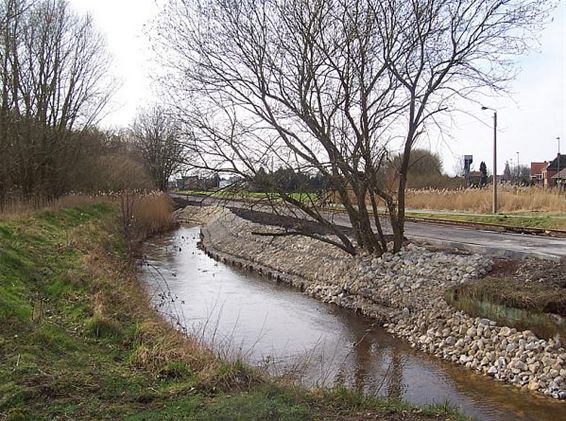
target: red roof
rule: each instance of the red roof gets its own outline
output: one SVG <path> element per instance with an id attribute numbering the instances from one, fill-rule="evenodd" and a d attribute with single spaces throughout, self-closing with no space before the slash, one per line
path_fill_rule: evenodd
<path id="1" fill-rule="evenodd" d="M 548 162 L 544 161 L 546 162 L 531 162 L 531 173 L 530 171 L 531 177 L 533 177 L 537 175 L 542 174 L 542 170 L 545 169 L 548 164 Z"/>

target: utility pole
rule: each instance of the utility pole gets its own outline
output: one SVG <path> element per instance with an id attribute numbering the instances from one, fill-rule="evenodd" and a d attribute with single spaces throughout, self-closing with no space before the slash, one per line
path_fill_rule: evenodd
<path id="1" fill-rule="evenodd" d="M 560 137 L 557 137 L 558 146 L 557 165 L 557 175 L 560 171 L 560 160 L 561 162 L 560 153 Z M 557 177 L 556 181 L 557 185 L 559 188 L 559 193 L 560 191 L 561 186 L 562 185 L 558 186 L 558 184 L 560 180 Z"/>
<path id="2" fill-rule="evenodd" d="M 517 152 L 517 184 L 521 183 L 520 182 L 521 174 L 521 166 L 519 164 L 519 152 Z"/>
<path id="3" fill-rule="evenodd" d="M 482 110 L 489 110 L 493 111 L 493 190 L 492 209 L 492 213 L 495 214 L 497 213 L 497 152 L 497 110 L 488 107 L 482 106 Z"/>

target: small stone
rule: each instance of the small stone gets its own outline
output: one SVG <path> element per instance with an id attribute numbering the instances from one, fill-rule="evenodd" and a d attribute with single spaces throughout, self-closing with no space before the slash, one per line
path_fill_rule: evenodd
<path id="1" fill-rule="evenodd" d="M 528 369 L 527 365 L 523 361 L 516 359 L 512 361 L 512 364 L 513 368 L 517 369 L 521 372 L 523 372 L 527 370 Z"/>
<path id="2" fill-rule="evenodd" d="M 511 329 L 508 327 L 502 327 L 499 333 L 500 336 L 509 336 L 511 333 Z"/>
<path id="3" fill-rule="evenodd" d="M 460 354 L 459 362 L 465 364 L 472 361 L 473 359 L 474 358 L 467 355 L 463 354 L 461 356 Z"/>
<path id="4" fill-rule="evenodd" d="M 540 387 L 540 383 L 536 380 L 535 379 L 531 379 L 528 384 L 527 388 L 532 391 L 535 391 L 539 389 Z"/>

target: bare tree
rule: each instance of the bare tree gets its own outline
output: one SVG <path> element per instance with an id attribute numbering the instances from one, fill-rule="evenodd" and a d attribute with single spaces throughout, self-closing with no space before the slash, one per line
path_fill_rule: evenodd
<path id="1" fill-rule="evenodd" d="M 2 90 L 0 125 L 0 137 L 3 148 L 2 162 L 10 162 L 10 168 L 2 177 L 5 188 L 27 196 L 38 194 L 57 196 L 70 188 L 69 169 L 73 166 L 80 151 L 76 145 L 77 132 L 89 128 L 96 122 L 114 89 L 114 81 L 109 76 L 109 58 L 103 38 L 95 29 L 90 16 L 80 16 L 73 12 L 65 0 L 3 0 L 0 7 L 0 50 Z"/>
<path id="2" fill-rule="evenodd" d="M 194 167 L 237 174 L 250 180 L 262 169 L 290 168 L 299 171 L 317 171 L 325 176 L 347 213 L 353 228 L 353 240 L 332 223 L 313 200 L 301 201 L 272 185 L 286 203 L 327 227 L 336 237 L 320 237 L 355 255 L 359 250 L 380 255 L 389 248 L 379 215 L 381 206 L 385 207 L 393 235 L 392 251 L 399 252 L 403 241 L 405 214 L 405 191 L 412 150 L 418 139 L 437 127 L 440 116 L 450 112 L 450 107 L 458 98 L 471 99 L 479 88 L 501 90 L 512 76 L 511 57 L 525 51 L 552 6 L 548 1 L 536 0 L 283 0 L 169 0 L 156 27 L 157 48 L 163 63 L 169 71 L 162 81 L 184 121 L 190 124 L 193 141 L 190 145 L 199 158 L 191 160 Z M 382 169 L 395 145 L 400 146 L 401 156 L 396 177 L 384 179 Z"/>
<path id="3" fill-rule="evenodd" d="M 172 175 L 179 171 L 185 159 L 185 148 L 181 138 L 180 126 L 174 117 L 163 108 L 158 106 L 139 112 L 131 130 L 132 138 L 136 148 L 147 170 L 160 190 L 164 191 L 168 190 L 168 181 Z"/>

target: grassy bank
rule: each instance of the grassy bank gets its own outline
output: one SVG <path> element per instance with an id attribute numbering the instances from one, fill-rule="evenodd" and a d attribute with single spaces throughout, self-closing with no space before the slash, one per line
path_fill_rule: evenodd
<path id="1" fill-rule="evenodd" d="M 500 325 L 512 327 L 522 330 L 530 330 L 539 337 L 547 339 L 558 336 L 562 338 L 566 337 L 566 328 L 561 318 L 566 317 L 566 263 L 537 261 L 533 259 L 520 262 L 509 260 L 496 261 L 494 270 L 488 277 L 450 289 L 446 292 L 445 297 L 448 303 L 474 317 L 484 317 L 495 321 Z"/>
<path id="2" fill-rule="evenodd" d="M 521 188 L 514 191 L 501 191 L 500 213 L 496 215 L 490 214 L 491 208 L 491 192 L 487 189 L 444 191 L 435 191 L 427 190 L 407 192 L 408 203 L 407 216 L 435 220 L 503 225 L 518 228 L 530 228 L 552 230 L 566 230 L 566 197 L 555 192 L 534 188 Z M 179 191 L 178 194 L 182 194 L 213 197 L 219 199 L 241 200 L 255 202 L 277 202 L 281 200 L 276 193 L 263 193 L 242 191 L 238 192 L 224 190 L 219 192 L 203 191 Z M 294 199 L 307 203 L 311 201 L 317 202 L 316 193 L 291 193 Z M 326 203 L 328 210 L 342 210 L 342 206 L 336 203 Z"/>
<path id="3" fill-rule="evenodd" d="M 444 419 L 459 417 L 443 406 L 417 409 L 396 401 L 368 399 L 344 390 L 324 391 L 307 391 L 278 383 L 237 361 L 221 361 L 209 350 L 173 329 L 154 314 L 136 278 L 136 269 L 128 257 L 131 247 L 123 235 L 133 228 L 119 221 L 120 207 L 110 203 L 87 205 L 10 217 L 0 221 L 0 381 L 0 420 L 79 419 L 129 419 L 133 420 L 194 419 L 316 419 L 339 418 L 426 419 L 440 416 Z M 151 201 L 132 209 L 132 213 L 152 219 Z M 156 224 L 144 224 L 138 221 L 136 231 L 145 227 L 148 234 L 158 230 Z M 168 219 L 161 205 L 155 205 L 155 211 Z"/>
<path id="4" fill-rule="evenodd" d="M 522 228 L 533 228 L 549 230 L 566 230 L 566 214 L 499 214 L 495 215 L 491 214 L 458 214 L 426 212 L 414 212 L 408 211 L 407 216 L 419 218 L 424 218 L 432 220 L 445 220 L 459 222 L 465 222 L 489 224 L 503 225 L 511 227 Z"/>

